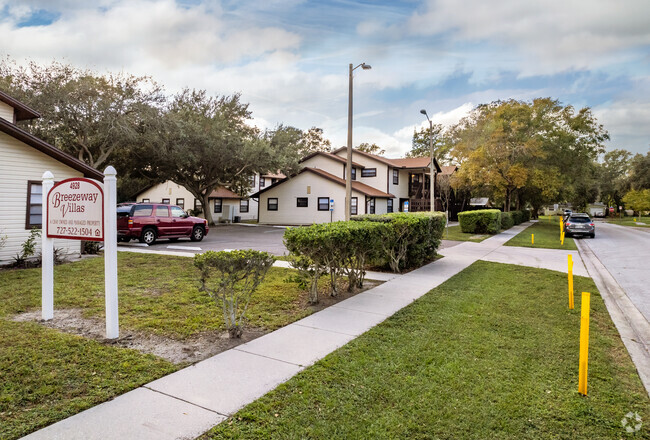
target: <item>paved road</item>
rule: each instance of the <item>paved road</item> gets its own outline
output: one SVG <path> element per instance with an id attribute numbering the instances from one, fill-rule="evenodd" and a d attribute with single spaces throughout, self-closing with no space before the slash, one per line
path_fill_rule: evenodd
<path id="1" fill-rule="evenodd" d="M 598 222 L 596 228 L 596 238 L 583 240 L 590 248 L 623 289 L 634 304 L 649 322 L 650 320 L 650 229 L 627 227 Z"/>

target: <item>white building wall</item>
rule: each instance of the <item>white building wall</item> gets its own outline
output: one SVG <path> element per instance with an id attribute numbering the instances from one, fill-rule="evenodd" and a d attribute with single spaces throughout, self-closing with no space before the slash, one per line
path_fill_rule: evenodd
<path id="1" fill-rule="evenodd" d="M 389 166 L 375 159 L 353 152 L 352 161 L 368 168 L 376 168 L 377 172 L 375 177 L 362 177 L 362 170 L 357 170 L 357 181 L 370 186 L 384 192 L 388 191 L 388 181 Z M 346 158 L 347 154 L 346 150 L 343 150 L 336 154 L 340 157 Z"/>
<path id="2" fill-rule="evenodd" d="M 265 192 L 260 195 L 260 203 L 259 220 L 260 224 L 299 225 L 305 225 L 335 221 L 341 221 L 345 219 L 344 207 L 345 203 L 345 186 L 336 183 L 310 172 L 303 172 L 289 181 Z M 334 211 L 318 211 L 318 197 L 326 197 L 334 199 Z M 359 214 L 364 214 L 365 195 L 354 191 L 352 196 L 358 198 Z M 268 211 L 268 198 L 278 198 L 278 211 Z M 297 197 L 308 197 L 308 207 L 297 207 Z"/>
<path id="3" fill-rule="evenodd" d="M 320 155 L 317 155 L 301 163 L 305 167 L 315 168 L 320 169 L 340 178 L 345 178 L 344 174 L 345 165 L 330 158 L 325 157 Z M 359 175 L 357 173 L 357 179 L 359 179 Z"/>
<path id="4" fill-rule="evenodd" d="M 9 122 L 13 123 L 14 113 L 14 108 L 11 106 L 5 103 L 0 101 L 0 118 L 1 118 Z"/>
<path id="5" fill-rule="evenodd" d="M 42 181 L 42 176 L 45 171 L 52 171 L 56 182 L 73 177 L 83 177 L 83 174 L 4 133 L 0 132 L 0 235 L 8 236 L 6 244 L 0 251 L 0 264 L 12 262 L 14 256 L 21 251 L 21 244 L 30 236 L 30 231 L 25 229 L 27 206 L 28 181 Z M 62 249 L 64 253 L 72 257 L 79 257 L 81 249 L 81 242 L 77 240 L 70 240 L 54 239 L 54 247 Z M 39 238 L 36 253 L 41 251 Z"/>
<path id="6" fill-rule="evenodd" d="M 210 209 L 212 214 L 212 218 L 215 223 L 228 220 L 233 220 L 235 216 L 242 216 L 240 213 L 240 199 L 227 199 L 223 198 L 222 201 L 222 213 L 214 213 L 215 199 L 210 199 L 209 204 Z M 226 211 L 229 209 L 225 206 L 229 206 L 231 214 L 229 219 L 226 219 Z M 250 215 L 250 208 L 249 213 Z"/>
<path id="7" fill-rule="evenodd" d="M 177 204 L 177 199 L 182 198 L 184 201 L 184 208 L 186 211 L 194 208 L 194 204 L 195 198 L 193 194 L 186 189 L 186 188 L 171 181 L 166 181 L 166 182 L 156 185 L 148 189 L 137 195 L 136 200 L 137 202 L 141 202 L 145 199 L 153 203 L 161 203 L 163 199 L 170 199 L 170 204 L 175 205 Z"/>

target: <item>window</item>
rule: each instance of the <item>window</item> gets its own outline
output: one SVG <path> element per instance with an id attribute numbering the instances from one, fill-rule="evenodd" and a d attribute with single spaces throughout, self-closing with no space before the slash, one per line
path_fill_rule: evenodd
<path id="1" fill-rule="evenodd" d="M 278 209 L 278 199 L 276 198 L 269 198 L 267 201 L 267 210 L 270 211 L 277 211 Z"/>
<path id="2" fill-rule="evenodd" d="M 249 200 L 247 199 L 243 199 L 241 200 L 240 201 L 240 213 L 248 213 L 249 211 Z"/>
<path id="3" fill-rule="evenodd" d="M 171 209 L 171 216 L 174 218 L 181 218 L 185 217 L 186 213 L 185 214 L 184 210 L 177 206 L 172 206 Z"/>
<path id="4" fill-rule="evenodd" d="M 163 198 L 162 200 L 162 204 L 170 204 L 170 199 L 168 198 Z"/>
<path id="5" fill-rule="evenodd" d="M 367 202 L 367 213 L 370 214 L 375 214 L 375 198 L 368 198 L 366 204 Z"/>
<path id="6" fill-rule="evenodd" d="M 351 215 L 357 215 L 358 213 L 358 198 L 356 197 L 352 197 L 351 200 L 351 209 L 350 211 Z"/>
<path id="7" fill-rule="evenodd" d="M 142 201 L 142 203 L 149 203 L 150 201 L 150 199 L 148 198 L 143 198 Z"/>
<path id="8" fill-rule="evenodd" d="M 42 228 L 42 200 L 43 202 L 42 186 L 41 182 L 35 182 L 29 181 L 28 184 L 27 210 L 26 215 L 26 229 L 30 229 L 33 227 Z"/>
<path id="9" fill-rule="evenodd" d="M 260 188 L 266 187 L 265 186 L 265 179 L 266 181 L 265 177 L 260 177 Z"/>
<path id="10" fill-rule="evenodd" d="M 222 200 L 221 198 L 218 198 L 214 199 L 214 213 L 222 213 Z"/>
<path id="11" fill-rule="evenodd" d="M 353 167 L 351 170 L 351 178 L 352 180 L 356 180 L 356 168 Z"/>
<path id="12" fill-rule="evenodd" d="M 175 204 L 183 209 L 184 209 L 184 198 L 177 198 Z"/>
<path id="13" fill-rule="evenodd" d="M 201 201 L 197 199 L 194 199 L 194 210 L 196 211 L 201 209 L 202 205 Z"/>
<path id="14" fill-rule="evenodd" d="M 393 169 L 393 183 L 394 185 L 398 185 L 399 183 L 399 170 L 395 169 Z"/>
<path id="15" fill-rule="evenodd" d="M 298 197 L 297 200 L 297 207 L 308 207 L 308 198 L 306 197 Z"/>
<path id="16" fill-rule="evenodd" d="M 328 211 L 329 209 L 329 197 L 319 197 L 318 200 L 318 211 Z"/>
<path id="17" fill-rule="evenodd" d="M 156 206 L 155 209 L 155 213 L 156 217 L 169 217 L 169 211 L 168 207 L 164 206 Z"/>
<path id="18" fill-rule="evenodd" d="M 133 212 L 133 217 L 148 217 L 152 215 L 153 209 L 153 205 L 136 205 Z"/>
<path id="19" fill-rule="evenodd" d="M 376 177 L 377 169 L 375 168 L 367 168 L 361 170 L 361 177 Z"/>
<path id="20" fill-rule="evenodd" d="M 393 211 L 393 199 L 388 199 L 387 202 L 387 213 L 392 213 Z"/>

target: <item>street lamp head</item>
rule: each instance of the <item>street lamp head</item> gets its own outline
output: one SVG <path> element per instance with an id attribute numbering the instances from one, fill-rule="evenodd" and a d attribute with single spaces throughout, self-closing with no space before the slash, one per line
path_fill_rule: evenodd
<path id="1" fill-rule="evenodd" d="M 361 66 L 363 70 L 370 70 L 371 68 L 371 66 L 365 63 L 362 63 Z"/>
<path id="2" fill-rule="evenodd" d="M 424 109 L 420 110 L 420 113 L 426 116 L 428 116 L 427 113 L 428 112 Z"/>

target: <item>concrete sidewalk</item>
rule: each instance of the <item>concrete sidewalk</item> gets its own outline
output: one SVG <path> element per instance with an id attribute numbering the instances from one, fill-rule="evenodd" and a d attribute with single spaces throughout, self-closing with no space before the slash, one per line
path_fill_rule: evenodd
<path id="1" fill-rule="evenodd" d="M 408 273 L 391 279 L 380 285 L 278 330 L 162 378 L 27 436 L 26 439 L 77 439 L 81 440 L 104 439 L 169 439 L 194 438 L 222 421 L 242 407 L 258 398 L 325 356 L 368 330 L 478 260 L 488 256 L 531 223 L 514 227 L 480 243 L 466 243 L 443 250 L 444 258 Z"/>

